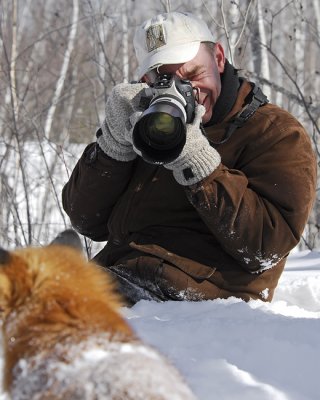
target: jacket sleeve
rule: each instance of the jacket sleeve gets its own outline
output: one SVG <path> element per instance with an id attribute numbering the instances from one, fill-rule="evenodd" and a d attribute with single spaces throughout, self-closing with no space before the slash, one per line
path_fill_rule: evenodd
<path id="1" fill-rule="evenodd" d="M 62 201 L 63 207 L 69 217 L 74 228 L 82 234 L 96 241 L 106 241 L 108 238 L 108 220 L 114 206 L 118 199 L 126 188 L 131 176 L 134 161 L 126 162 L 117 161 L 105 155 L 99 147 L 97 143 L 90 143 L 85 150 L 75 167 L 69 180 L 64 187 L 62 193 Z"/>
<path id="2" fill-rule="evenodd" d="M 243 268 L 252 273 L 261 272 L 277 264 L 299 241 L 308 218 L 315 197 L 316 175 L 316 162 L 309 138 L 300 124 L 293 118 L 279 124 L 274 123 L 252 140 L 238 152 L 234 154 L 234 160 L 228 166 L 221 164 L 209 177 L 197 184 L 186 188 L 188 198 L 210 230 L 225 251 L 240 263 Z"/>

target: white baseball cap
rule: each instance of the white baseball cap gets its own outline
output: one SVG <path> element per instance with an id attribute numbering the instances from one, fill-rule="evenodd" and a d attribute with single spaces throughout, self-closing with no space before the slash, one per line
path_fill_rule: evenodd
<path id="1" fill-rule="evenodd" d="M 195 57 L 199 49 L 201 42 L 214 42 L 213 36 L 205 22 L 197 17 L 189 13 L 179 12 L 172 12 L 160 14 L 146 21 L 137 29 L 134 39 L 134 46 L 139 66 L 137 72 L 140 79 L 146 73 L 153 69 L 162 65 L 185 63 Z"/>

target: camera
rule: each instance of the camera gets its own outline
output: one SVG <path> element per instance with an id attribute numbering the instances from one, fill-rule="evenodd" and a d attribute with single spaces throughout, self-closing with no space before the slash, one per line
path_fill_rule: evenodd
<path id="1" fill-rule="evenodd" d="M 145 110 L 133 128 L 133 145 L 140 151 L 143 158 L 150 163 L 159 164 L 167 163 L 175 160 L 181 152 L 186 142 L 186 124 L 192 122 L 194 117 L 195 105 L 195 98 L 192 86 L 189 80 L 184 80 L 168 74 L 163 74 L 158 77 L 156 82 L 144 90 L 144 94 L 141 98 L 140 106 Z"/>

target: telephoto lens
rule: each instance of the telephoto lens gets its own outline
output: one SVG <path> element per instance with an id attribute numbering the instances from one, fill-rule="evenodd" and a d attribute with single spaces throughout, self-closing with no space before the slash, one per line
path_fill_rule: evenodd
<path id="1" fill-rule="evenodd" d="M 191 122 L 194 116 L 195 100 L 192 87 L 190 82 L 185 80 L 180 80 L 170 75 L 160 75 L 159 80 L 149 88 L 145 89 L 145 96 L 151 99 L 149 106 L 143 113 L 133 130 L 133 145 L 140 151 L 143 158 L 148 162 L 162 164 L 170 162 L 176 159 L 182 151 L 186 141 L 186 123 Z"/>

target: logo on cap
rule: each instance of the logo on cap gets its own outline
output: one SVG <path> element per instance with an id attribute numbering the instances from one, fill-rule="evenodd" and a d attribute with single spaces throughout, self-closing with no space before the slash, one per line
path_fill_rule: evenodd
<path id="1" fill-rule="evenodd" d="M 166 43 L 165 37 L 162 25 L 152 25 L 147 29 L 146 34 L 146 43 L 148 51 L 149 52 L 150 52 L 160 47 L 165 45 Z"/>

